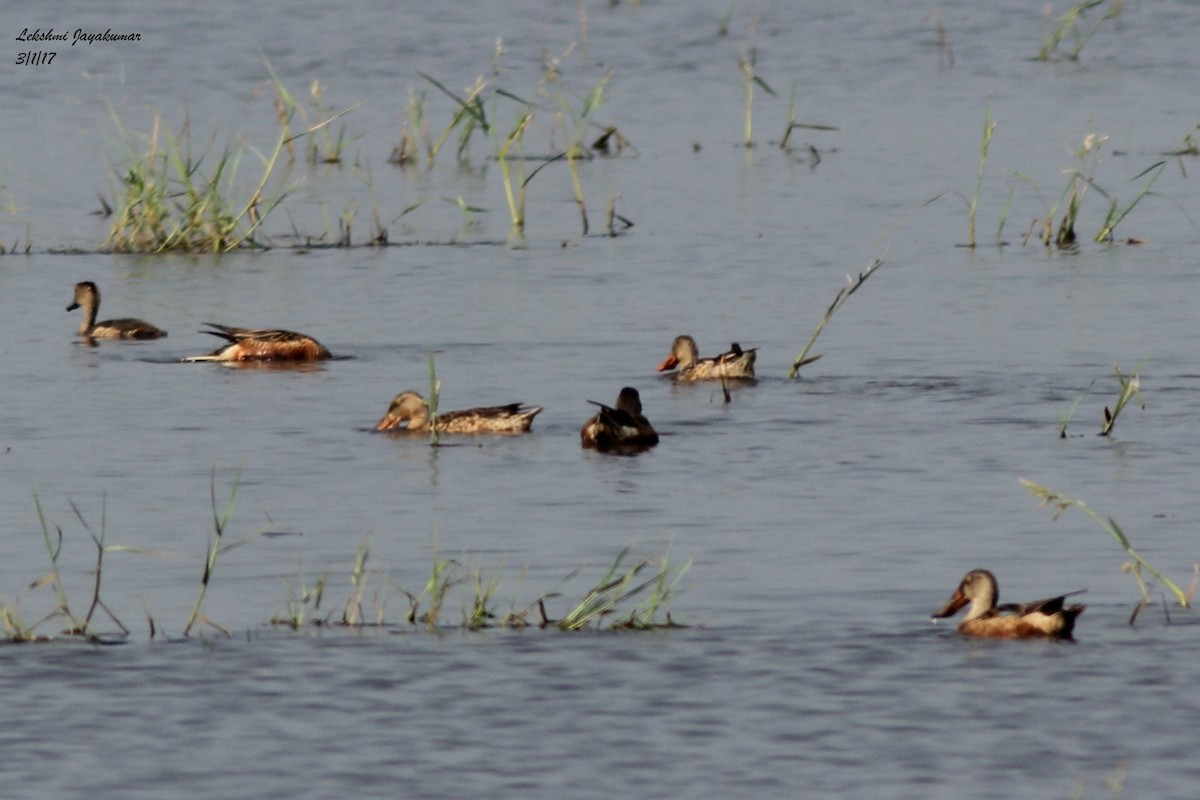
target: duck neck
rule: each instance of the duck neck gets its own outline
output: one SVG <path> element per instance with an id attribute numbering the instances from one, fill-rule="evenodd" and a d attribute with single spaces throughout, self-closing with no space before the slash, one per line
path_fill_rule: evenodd
<path id="1" fill-rule="evenodd" d="M 983 593 L 973 597 L 964 621 L 976 619 L 992 611 L 996 605 L 996 599 L 994 591 L 989 589 Z"/>
<path id="2" fill-rule="evenodd" d="M 99 304 L 99 299 L 95 294 L 90 294 L 84 298 L 82 303 L 80 304 L 83 312 L 83 317 L 78 332 L 80 336 L 85 336 L 90 335 L 95 325 Z"/>
<path id="3" fill-rule="evenodd" d="M 427 431 L 430 427 L 430 417 L 428 407 L 424 402 L 412 408 L 407 427 L 411 430 L 416 430 Z"/>

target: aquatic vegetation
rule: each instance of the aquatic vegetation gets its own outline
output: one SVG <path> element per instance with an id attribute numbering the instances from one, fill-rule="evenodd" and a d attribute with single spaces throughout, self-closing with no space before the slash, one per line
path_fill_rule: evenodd
<path id="1" fill-rule="evenodd" d="M 210 502 L 212 514 L 213 531 L 210 537 L 199 590 L 182 633 L 187 638 L 196 624 L 207 625 L 227 636 L 230 632 L 204 615 L 202 611 L 202 605 L 211 582 L 219 555 L 228 551 L 242 546 L 264 534 L 262 529 L 229 544 L 224 544 L 224 536 L 231 518 L 237 493 L 239 476 L 235 476 L 223 512 L 219 514 L 217 509 L 216 488 L 216 469 L 214 465 L 210 480 Z"/>
<path id="2" fill-rule="evenodd" d="M 1108 137 L 1089 132 L 1084 138 L 1079 148 L 1071 151 L 1076 163 L 1064 171 L 1068 180 L 1053 206 L 1047 203 L 1036 181 L 1017 170 L 1013 174 L 1028 184 L 1043 203 L 1045 214 L 1034 222 L 1026 236 L 1026 241 L 1040 222 L 1042 242 L 1048 247 L 1052 244 L 1061 249 L 1070 250 L 1077 246 L 1077 225 L 1083 201 L 1091 188 L 1111 201 L 1106 216 L 1093 238 L 1097 242 L 1112 242 L 1114 229 L 1148 194 L 1168 162 L 1158 161 L 1132 177 L 1136 181 L 1150 174 L 1149 179 L 1130 203 L 1122 208 L 1116 199 L 1098 185 L 1095 179 L 1095 173 L 1101 161 L 1100 152 Z M 1055 230 L 1055 220 L 1064 202 L 1066 206 Z M 1138 243 L 1137 239 L 1128 239 L 1128 243 Z"/>
<path id="3" fill-rule="evenodd" d="M 779 148 L 786 152 L 791 152 L 792 148 L 790 142 L 793 131 L 798 130 L 833 131 L 839 131 L 837 127 L 825 124 L 813 123 L 801 123 L 796 121 L 795 100 L 798 82 L 793 80 L 792 88 L 789 99 L 787 122 L 784 133 L 779 143 Z M 811 163 L 814 168 L 821 160 L 819 153 L 813 145 L 808 144 L 807 148 L 811 157 Z"/>
<path id="4" fill-rule="evenodd" d="M 1089 189 L 1095 186 L 1098 192 L 1104 193 L 1094 182 L 1094 173 L 1100 161 L 1100 149 L 1109 137 L 1090 133 L 1084 139 L 1080 147 L 1072 152 L 1076 162 L 1074 166 L 1064 171 L 1068 178 L 1067 182 L 1055 203 L 1047 208 L 1042 224 L 1042 242 L 1048 246 L 1052 243 L 1062 249 L 1074 247 L 1076 240 L 1076 224 L 1081 204 Z M 1033 187 L 1038 196 L 1042 196 L 1036 182 L 1021 173 L 1014 173 Z M 1066 207 L 1056 232 L 1053 227 L 1058 210 L 1065 200 Z"/>
<path id="5" fill-rule="evenodd" d="M 996 127 L 991 118 L 991 107 L 990 102 L 986 110 L 982 136 L 981 153 L 974 192 L 968 204 L 968 237 L 967 246 L 972 248 L 976 246 L 975 235 L 975 217 L 992 135 Z"/>
<path id="6" fill-rule="evenodd" d="M 789 378 L 795 378 L 802 367 L 819 359 L 824 354 L 808 355 L 813 345 L 825 326 L 830 320 L 835 312 L 884 262 L 876 258 L 869 268 L 862 272 L 855 279 L 847 275 L 847 284 L 842 287 L 826 310 L 822 319 L 818 324 L 802 350 L 795 360 L 787 376 Z"/>
<path id="7" fill-rule="evenodd" d="M 246 246 L 259 247 L 254 235 L 268 216 L 291 193 L 291 188 L 275 189 L 271 195 L 264 194 L 275 170 L 288 134 L 284 126 L 268 156 L 254 151 L 261 161 L 262 173 L 252 191 L 237 191 L 237 174 L 245 148 L 228 144 L 218 153 L 206 152 L 197 160 L 192 155 L 190 124 L 186 119 L 177 134 L 171 131 L 156 113 L 150 133 L 140 140 L 128 134 L 114 112 L 113 117 L 130 154 L 116 181 L 114 218 L 103 246 L 116 252 L 141 253 L 180 250 L 191 252 L 223 252 Z M 202 164 L 215 162 L 206 175 L 200 173 Z"/>
<path id="8" fill-rule="evenodd" d="M 438 406 L 440 394 L 440 382 L 436 376 L 434 353 L 430 349 L 429 356 L 429 381 L 430 385 L 429 398 L 427 404 L 429 417 L 430 435 L 430 443 L 433 447 L 440 443 L 440 433 L 438 427 Z"/>
<path id="9" fill-rule="evenodd" d="M 428 631 L 438 628 L 440 614 L 450 591 L 465 580 L 461 573 L 461 564 L 453 559 L 438 559 L 435 553 L 431 571 L 424 588 L 420 593 L 415 595 L 409 592 L 401 590 L 409 598 L 410 608 L 406 618 L 409 624 L 422 623 Z M 420 612 L 420 607 L 423 600 L 429 606 L 424 612 Z"/>
<path id="10" fill-rule="evenodd" d="M 130 632 L 100 597 L 104 555 L 106 551 L 137 551 L 133 548 L 105 544 L 105 509 L 101 513 L 101 533 L 97 536 L 73 501 L 68 501 L 72 510 L 92 539 L 97 549 L 96 563 L 89 572 L 93 577 L 92 598 L 87 611 L 82 617 L 72 612 L 59 566 L 63 543 L 62 528 L 54 524 L 52 533 L 39 499 L 35 494 L 34 500 L 51 566 L 49 573 L 36 579 L 10 604 L 0 603 L 0 616 L 4 629 L 4 641 L 12 643 L 44 642 L 53 641 L 53 636 L 37 633 L 37 628 L 54 619 L 66 620 L 67 626 L 61 635 L 80 638 L 93 643 L 111 643 L 123 641 Z M 56 604 L 52 610 L 32 625 L 24 623 L 19 607 L 21 598 L 30 592 L 45 586 L 52 587 Z M 101 609 L 120 630 L 119 634 L 99 632 L 91 623 L 97 609 Z"/>
<path id="11" fill-rule="evenodd" d="M 563 155 L 567 162 L 572 185 L 573 196 L 580 211 L 582 226 L 582 236 L 587 236 L 589 229 L 589 223 L 577 163 L 580 159 L 590 157 L 583 143 L 583 139 L 590 124 L 592 115 L 606 99 L 605 91 L 613 73 L 609 70 L 593 88 L 582 103 L 580 110 L 576 112 L 574 108 L 564 96 L 559 85 L 555 95 L 560 111 L 560 117 L 570 121 L 568 136 Z M 619 144 L 624 141 L 615 128 L 608 128 L 599 141 L 606 142 L 615 141 Z M 530 175 L 526 183 L 534 176 Z"/>
<path id="12" fill-rule="evenodd" d="M 6 245 L 4 239 L 0 237 L 0 255 L 10 255 L 20 253 L 29 254 L 32 249 L 32 243 L 30 223 L 26 220 L 22 220 L 19 208 L 7 186 L 0 184 L 0 191 L 5 195 L 5 202 L 0 207 L 0 221 L 8 223 L 21 223 L 24 227 L 24 245 L 19 244 L 15 239 L 11 244 Z"/>
<path id="13" fill-rule="evenodd" d="M 1059 424 L 1059 438 L 1067 438 L 1067 429 L 1071 419 L 1084 395 L 1091 389 L 1095 382 L 1094 379 L 1085 390 L 1079 395 L 1068 409 L 1064 413 L 1060 415 Z"/>
<path id="14" fill-rule="evenodd" d="M 1035 60 L 1048 61 L 1053 56 L 1061 57 L 1071 61 L 1078 60 L 1081 51 L 1103 22 L 1120 16 L 1123 10 L 1124 0 L 1077 0 L 1063 15 L 1054 20 L 1054 27 L 1044 40 Z M 1085 27 L 1084 23 L 1087 13 L 1102 6 L 1106 6 L 1100 17 Z M 1069 40 L 1070 48 L 1066 50 L 1061 49 L 1064 42 Z"/>
<path id="15" fill-rule="evenodd" d="M 953 49 L 950 43 L 948 33 L 944 25 L 939 11 L 935 8 L 922 18 L 922 22 L 931 21 L 934 25 L 937 36 L 938 49 L 943 59 L 943 66 L 948 69 L 954 65 L 954 58 Z"/>
<path id="16" fill-rule="evenodd" d="M 297 630 L 305 626 L 309 621 L 310 617 L 320 612 L 325 589 L 331 576 L 326 571 L 310 585 L 305 585 L 302 579 L 298 592 L 290 583 L 286 584 L 288 594 L 286 604 L 287 610 L 285 616 L 272 617 L 270 621 L 272 625 L 285 625 Z M 324 624 L 324 620 L 317 623 Z"/>
<path id="17" fill-rule="evenodd" d="M 1108 242 L 1113 240 L 1113 232 L 1115 228 L 1149 192 L 1166 165 L 1166 161 L 1160 161 L 1145 170 L 1132 179 L 1136 180 L 1152 172 L 1153 175 L 1130 204 L 1123 209 L 1119 207 L 1116 197 L 1111 199 L 1110 207 L 1105 220 L 1093 239 L 1097 242 Z"/>
<path id="18" fill-rule="evenodd" d="M 1111 432 L 1120 413 L 1132 399 L 1136 398 L 1143 409 L 1145 404 L 1140 394 L 1139 363 L 1129 375 L 1122 374 L 1118 364 L 1115 368 L 1116 377 L 1121 388 L 1120 393 L 1111 412 L 1107 405 L 1104 409 L 1104 423 L 1099 435 L 1106 436 Z"/>
<path id="19" fill-rule="evenodd" d="M 314 79 L 310 85 L 309 98 L 315 118 L 323 121 L 306 130 L 306 151 L 308 163 L 341 164 L 347 143 L 345 123 L 340 125 L 336 138 L 331 133 L 331 122 L 343 116 L 347 112 L 338 112 L 336 108 L 325 106 L 324 101 L 324 90 L 319 80 Z M 300 107 L 296 107 L 303 121 L 307 122 L 307 116 Z"/>
<path id="20" fill-rule="evenodd" d="M 1188 608 L 1196 588 L 1195 581 L 1190 589 L 1186 592 L 1159 571 L 1134 549 L 1126 534 L 1112 517 L 1103 517 L 1082 501 L 1053 491 L 1043 486 L 1021 478 L 1019 482 L 1040 500 L 1042 506 L 1051 505 L 1055 506 L 1052 519 L 1056 520 L 1066 510 L 1073 507 L 1083 512 L 1116 540 L 1133 561 L 1132 565 L 1127 565 L 1127 570 L 1133 574 L 1138 584 L 1142 599 L 1130 620 L 1131 625 L 1139 611 L 1151 602 L 1149 591 L 1141 575 L 1143 569 L 1154 577 L 1173 594 L 1181 607 Z"/>
<path id="21" fill-rule="evenodd" d="M 520 181 L 515 181 L 510 161 L 516 158 L 511 155 L 513 147 L 522 145 L 526 130 L 533 117 L 532 105 L 503 90 L 496 90 L 495 95 L 513 99 L 522 104 L 522 108 L 518 111 L 514 125 L 508 135 L 502 138 L 489 118 L 480 95 L 485 85 L 480 79 L 465 99 L 459 97 L 441 83 L 424 72 L 419 72 L 424 78 L 457 103 L 460 111 L 471 117 L 492 143 L 496 158 L 501 170 L 503 185 L 512 223 L 510 241 L 519 241 L 523 234 L 525 222 L 525 188 L 524 169 L 519 170 Z M 523 159 L 516 159 L 519 163 L 523 163 Z"/>
<path id="22" fill-rule="evenodd" d="M 501 616 L 495 608 L 494 598 L 501 584 L 501 569 L 495 568 L 489 574 L 479 567 L 467 567 L 457 559 L 434 556 L 425 585 L 418 594 L 396 586 L 408 599 L 409 607 L 404 621 L 429 631 L 444 630 L 442 615 L 451 595 L 458 586 L 470 585 L 461 614 L 461 628 L 466 631 L 499 628 L 555 627 L 563 631 L 596 630 L 648 630 L 681 626 L 672 619 L 667 608 L 678 592 L 678 585 L 690 567 L 690 561 L 681 566 L 673 565 L 667 555 L 645 557 L 632 564 L 626 562 L 632 549 L 626 546 L 597 583 L 559 619 L 550 618 L 546 608 L 547 602 L 562 596 L 558 589 L 544 593 L 518 611 L 514 600 L 509 610 Z M 581 571 L 575 570 L 561 580 L 559 586 L 577 577 Z M 622 611 L 622 607 L 637 600 L 632 610 Z M 642 577 L 643 573 L 656 567 L 650 577 Z M 536 623 L 530 619 L 536 609 L 539 615 Z M 381 614 L 376 624 L 385 624 Z"/>
<path id="23" fill-rule="evenodd" d="M 763 79 L 757 72 L 757 49 L 753 42 L 753 34 L 750 41 L 742 45 L 742 51 L 737 63 L 745 102 L 743 147 L 750 149 L 756 146 L 753 136 L 753 107 L 755 86 L 759 87 L 772 96 L 776 96 L 775 92 Z"/>
<path id="24" fill-rule="evenodd" d="M 129 134 L 115 111 L 109 112 L 129 154 L 115 177 L 113 221 L 103 247 L 119 253 L 144 253 L 178 251 L 219 253 L 243 247 L 262 247 L 255 236 L 269 215 L 294 191 L 295 185 L 286 185 L 278 176 L 285 151 L 289 165 L 294 159 L 294 140 L 304 138 L 309 162 L 340 163 L 347 141 L 344 125 L 334 137 L 329 126 L 362 104 L 339 111 L 324 106 L 324 93 L 318 80 L 310 85 L 310 98 L 319 120 L 307 125 L 308 115 L 266 62 L 274 87 L 278 136 L 268 152 L 231 140 L 218 150 L 210 145 L 197 157 L 193 152 L 191 124 L 186 117 L 177 132 L 163 124 L 160 114 L 155 113 L 150 132 L 142 137 Z M 239 169 L 247 149 L 257 157 L 261 167 L 260 177 L 248 184 L 239 179 Z M 306 124 L 299 133 L 292 134 L 292 122 L 298 117 Z"/>

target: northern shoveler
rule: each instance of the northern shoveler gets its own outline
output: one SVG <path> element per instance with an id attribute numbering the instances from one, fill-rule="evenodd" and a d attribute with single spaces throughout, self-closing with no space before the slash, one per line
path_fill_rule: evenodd
<path id="1" fill-rule="evenodd" d="M 313 361 L 331 358 L 330 352 L 316 340 L 306 335 L 286 330 L 270 329 L 252 329 L 233 327 L 207 322 L 203 323 L 214 330 L 201 331 L 227 340 L 226 344 L 210 354 L 183 358 L 184 362 L 197 362 L 296 361 Z"/>
<path id="2" fill-rule="evenodd" d="M 496 433 L 519 433 L 529 431 L 535 416 L 543 410 L 541 406 L 527 407 L 519 403 L 437 413 L 436 427 L 439 432 L 453 434 Z M 374 428 L 380 431 L 405 430 L 413 432 L 430 430 L 430 416 L 428 404 L 421 395 L 413 391 L 405 391 L 396 395 L 387 411 Z M 407 423 L 405 428 L 400 428 L 402 423 Z"/>
<path id="3" fill-rule="evenodd" d="M 113 319 L 96 322 L 96 318 L 100 304 L 100 293 L 94 282 L 86 281 L 75 284 L 73 302 L 65 308 L 68 312 L 82 307 L 85 314 L 77 333 L 82 337 L 93 339 L 152 339 L 166 337 L 168 333 L 145 321 L 134 318 Z"/>
<path id="4" fill-rule="evenodd" d="M 659 436 L 643 414 L 639 393 L 633 387 L 625 387 L 620 391 L 615 408 L 593 401 L 587 401 L 600 408 L 599 412 L 585 423 L 581 430 L 581 443 L 584 448 L 592 448 L 603 451 L 612 450 L 629 452 L 647 448 L 658 444 Z"/>
<path id="5" fill-rule="evenodd" d="M 932 617 L 937 618 L 949 617 L 970 602 L 970 608 L 958 628 L 958 632 L 966 635 L 996 638 L 1028 638 L 1032 637 L 1071 638 L 1076 618 L 1087 608 L 1082 604 L 1064 606 L 1065 598 L 1076 592 L 1023 604 L 1011 604 L 997 605 L 998 587 L 994 574 L 982 568 L 967 573 L 947 603 Z"/>
<path id="6" fill-rule="evenodd" d="M 660 372 L 679 369 L 672 377 L 678 381 L 688 381 L 718 379 L 734 379 L 751 380 L 755 378 L 754 365 L 756 358 L 756 349 L 743 350 L 737 343 L 731 344 L 730 351 L 712 358 L 699 358 L 696 342 L 691 336 L 681 335 L 675 338 L 669 356 L 656 368 Z"/>

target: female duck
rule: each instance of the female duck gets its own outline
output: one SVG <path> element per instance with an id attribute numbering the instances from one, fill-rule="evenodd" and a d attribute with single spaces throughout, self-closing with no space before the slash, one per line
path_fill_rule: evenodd
<path id="1" fill-rule="evenodd" d="M 1087 607 L 1082 604 L 1064 606 L 1065 598 L 1077 592 L 1024 604 L 997 605 L 998 587 L 995 577 L 987 570 L 977 569 L 968 572 L 946 605 L 932 616 L 936 618 L 948 617 L 970 602 L 970 608 L 958 628 L 958 632 L 966 635 L 995 638 L 1020 638 L 1043 637 L 1071 639 L 1076 617 Z"/>
<path id="2" fill-rule="evenodd" d="M 454 434 L 493 433 L 520 433 L 529 431 L 535 416 L 543 409 L 539 406 L 525 407 L 520 402 L 507 405 L 474 408 L 437 414 L 436 428 L 438 432 Z M 430 415 L 428 405 L 421 395 L 412 391 L 405 391 L 396 395 L 387 411 L 374 428 L 380 431 L 397 430 L 402 423 L 406 423 L 406 430 L 410 432 L 428 432 L 430 428 Z"/>
<path id="3" fill-rule="evenodd" d="M 669 356 L 656 368 L 660 372 L 678 368 L 678 371 L 672 376 L 675 381 L 690 381 L 716 379 L 736 379 L 751 380 L 755 379 L 754 366 L 756 358 L 756 349 L 742 350 L 737 343 L 733 343 L 729 352 L 710 358 L 699 358 L 696 342 L 691 336 L 683 335 L 675 337 Z"/>
<path id="4" fill-rule="evenodd" d="M 134 318 L 113 319 L 96 322 L 96 318 L 100 304 L 100 293 L 94 282 L 86 281 L 75 284 L 73 302 L 65 308 L 68 312 L 83 307 L 84 316 L 78 332 L 81 337 L 93 339 L 154 339 L 167 336 L 167 332 L 145 321 Z"/>
<path id="5" fill-rule="evenodd" d="M 581 430 L 581 447 L 602 450 L 621 450 L 635 452 L 656 445 L 660 438 L 643 413 L 639 393 L 633 387 L 624 387 L 620 392 L 614 408 L 592 401 L 587 401 L 600 408 L 599 412 L 585 423 Z"/>
<path id="6" fill-rule="evenodd" d="M 186 357 L 183 362 L 307 361 L 314 361 L 332 358 L 330 352 L 312 337 L 291 331 L 274 329 L 251 329 L 226 326 L 205 322 L 212 330 L 201 331 L 226 340 L 227 344 L 210 354 Z"/>

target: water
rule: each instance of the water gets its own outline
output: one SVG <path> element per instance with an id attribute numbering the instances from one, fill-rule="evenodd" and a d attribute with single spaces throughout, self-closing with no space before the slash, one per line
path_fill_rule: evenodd
<path id="1" fill-rule="evenodd" d="M 1153 607 L 1128 626 L 1137 592 L 1118 545 L 1075 510 L 1055 522 L 1017 482 L 1023 477 L 1081 498 L 1116 518 L 1144 556 L 1186 587 L 1194 554 L 1197 371 L 1191 343 L 1197 309 L 1195 186 L 1172 164 L 1116 232 L 1145 244 L 1102 246 L 1088 242 L 1108 207 L 1096 191 L 1084 198 L 1077 254 L 1020 242 L 1043 203 L 1014 170 L 1030 177 L 1052 204 L 1085 134 L 1106 134 L 1095 182 L 1128 204 L 1146 181 L 1134 178 L 1195 129 L 1196 67 L 1188 3 L 1131 4 L 1088 43 L 1079 62 L 1032 62 L 1047 22 L 1022 4 L 940 7 L 955 60 L 949 67 L 925 5 L 775 4 L 736 9 L 727 38 L 715 33 L 728 4 L 585 4 L 586 40 L 578 5 L 528 2 L 504 11 L 291 5 L 287 16 L 238 8 L 239 25 L 216 28 L 196 10 L 89 7 L 61 20 L 5 17 L 6 27 L 141 29 L 145 42 L 66 51 L 52 68 L 6 68 L 0 178 L 18 209 L 0 220 L 5 245 L 32 235 L 34 254 L 1 259 L 0 600 L 33 622 L 55 606 L 47 587 L 21 592 L 49 569 L 34 497 L 64 538 L 59 564 L 73 611 L 88 608 L 96 549 L 70 504 L 113 549 L 105 555 L 101 598 L 131 632 L 126 645 L 0 647 L 6 702 L 1 773 L 8 797 L 397 794 L 408 797 L 781 796 L 954 797 L 1191 796 L 1196 635 L 1190 612 Z M 369 237 L 374 202 L 396 246 L 206 257 L 93 255 L 109 221 L 89 215 L 122 151 L 107 108 L 140 133 L 156 108 L 173 127 L 187 113 L 200 143 L 214 131 L 270 147 L 274 121 L 260 48 L 296 94 L 319 78 L 331 105 L 349 108 L 347 166 L 294 169 L 298 190 L 268 222 L 269 239 L 336 232 L 336 218 L 353 209 L 355 241 Z M 580 166 L 594 234 L 610 201 L 636 225 L 623 237 L 582 236 L 565 168 L 552 164 L 529 182 L 527 246 L 511 249 L 499 170 L 477 138 L 467 173 L 445 152 L 434 170 L 389 167 L 410 86 L 426 92 L 434 126 L 453 112 L 418 69 L 460 92 L 478 76 L 555 109 L 538 87 L 546 58 L 560 58 L 564 95 L 579 100 L 611 69 L 609 96 L 596 119 L 619 127 L 637 151 Z M 691 629 L 647 634 L 413 631 L 401 622 L 437 555 L 501 576 L 497 606 L 520 608 L 553 589 L 548 613 L 562 615 L 626 548 L 693 562 L 671 611 Z M 969 567 L 996 571 L 1006 600 L 1088 588 L 1076 644 L 965 641 L 927 620 Z M 528 437 L 458 441 L 446 449 L 368 432 L 398 390 L 426 391 L 433 350 L 445 408 L 518 401 L 546 406 Z M 302 371 L 178 363 L 216 345 L 196 332 L 205 321 L 302 329 L 343 357 Z M 728 405 L 713 386 L 674 386 L 652 374 L 676 334 L 688 332 L 708 355 L 735 341 L 760 348 L 758 386 L 737 389 Z M 611 402 L 625 384 L 636 386 L 664 441 L 639 458 L 604 457 L 577 446 L 589 399 Z M 392 624 L 360 631 L 272 628 L 289 595 L 329 573 L 322 614 L 341 615 L 357 549 L 371 547 L 364 611 Z M 64 305 L 85 278 L 103 290 L 101 317 L 138 315 L 171 331 L 161 342 L 80 344 Z M 178 640 L 197 592 L 211 523 L 213 474 L 218 512 L 236 484 L 229 538 L 271 532 L 221 556 L 203 609 L 230 632 Z M 980 201 L 978 240 L 990 244 L 1011 186 L 1007 247 L 967 250 L 964 195 L 972 193 L 987 103 L 997 124 Z M 843 280 L 879 258 L 886 262 L 830 322 L 799 382 L 782 377 Z M 739 148 L 744 108 L 735 63 L 754 22 L 759 74 L 782 96 L 755 95 L 755 151 Z M 1146 408 L 1127 407 L 1109 439 L 1093 435 L 1118 391 L 1113 369 L 1140 366 Z M 777 150 L 794 79 L 798 120 L 838 126 L 792 133 L 819 152 Z M 551 111 L 538 113 L 526 141 L 530 155 L 554 153 Z M 466 226 L 453 197 L 486 210 Z M 1063 441 L 1057 421 L 1083 395 Z M 442 621 L 457 623 L 463 601 L 454 594 Z M 502 73 L 491 74 L 496 37 L 503 37 Z"/>

